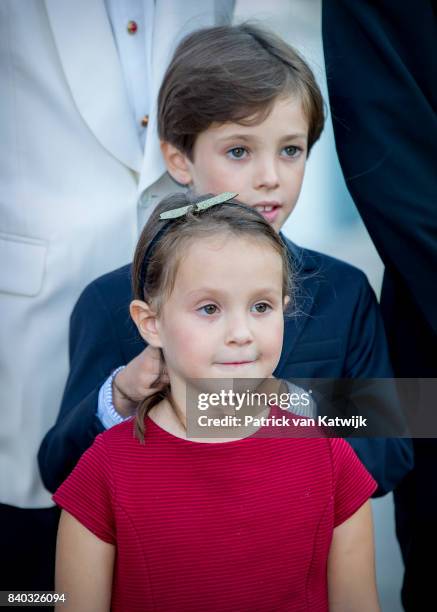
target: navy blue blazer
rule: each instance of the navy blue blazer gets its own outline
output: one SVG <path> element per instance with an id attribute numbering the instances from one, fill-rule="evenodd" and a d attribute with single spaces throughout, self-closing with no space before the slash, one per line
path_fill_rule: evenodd
<path id="1" fill-rule="evenodd" d="M 375 296 L 364 274 L 353 266 L 319 253 L 298 247 L 287 240 L 291 261 L 297 274 L 296 316 L 286 317 L 283 350 L 275 374 L 279 378 L 387 378 L 392 376 L 383 326 Z M 97 279 L 86 287 L 73 310 L 70 327 L 70 371 L 57 421 L 44 438 L 38 457 L 43 482 L 50 491 L 54 491 L 70 473 L 83 453 L 92 443 L 97 434 L 104 429 L 96 414 L 100 387 L 115 368 L 129 362 L 144 349 L 145 345 L 130 317 L 128 307 L 132 298 L 131 285 L 131 266 L 127 265 Z M 379 484 L 378 495 L 392 490 L 412 467 L 412 455 L 409 439 L 377 439 L 351 438 L 350 442 L 362 461 Z"/>
<path id="2" fill-rule="evenodd" d="M 385 0 L 375 3 L 350 0 L 322 3 L 323 44 L 327 70 L 327 81 L 337 152 L 347 187 L 385 266 L 385 272 L 381 295 L 381 308 L 389 343 L 392 363 L 397 377 L 437 377 L 437 287 L 435 281 L 437 266 L 437 119 L 436 57 L 437 51 L 437 4 L 429 0 L 417 0 L 413 3 Z"/>

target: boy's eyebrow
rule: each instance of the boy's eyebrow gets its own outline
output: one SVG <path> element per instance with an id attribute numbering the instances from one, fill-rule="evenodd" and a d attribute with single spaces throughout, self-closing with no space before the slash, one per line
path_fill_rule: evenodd
<path id="1" fill-rule="evenodd" d="M 250 141 L 256 141 L 261 140 L 256 136 L 248 134 L 244 134 L 234 133 L 236 134 L 231 134 L 218 139 L 219 142 L 225 142 L 231 140 L 236 140 L 249 142 Z M 296 139 L 307 139 L 308 135 L 305 133 L 295 133 L 293 134 L 284 135 L 284 136 L 280 138 L 280 142 Z"/>
<path id="2" fill-rule="evenodd" d="M 241 140 L 243 141 L 258 140 L 257 138 L 251 135 L 244 134 L 240 134 L 234 133 L 236 134 L 231 134 L 218 139 L 220 142 L 224 142 L 230 140 Z"/>
<path id="3" fill-rule="evenodd" d="M 286 135 L 280 139 L 282 141 L 297 139 L 307 139 L 308 135 L 307 133 L 296 133 L 292 134 Z"/>

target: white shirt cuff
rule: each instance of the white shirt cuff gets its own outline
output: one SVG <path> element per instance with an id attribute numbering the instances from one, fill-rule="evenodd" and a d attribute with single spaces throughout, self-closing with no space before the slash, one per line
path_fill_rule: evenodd
<path id="1" fill-rule="evenodd" d="M 97 415 L 106 430 L 114 426 L 121 423 L 131 417 L 122 417 L 117 411 L 114 406 L 113 401 L 112 384 L 113 380 L 118 373 L 120 371 L 125 368 L 125 366 L 121 366 L 112 373 L 101 387 L 98 396 L 98 404 Z"/>

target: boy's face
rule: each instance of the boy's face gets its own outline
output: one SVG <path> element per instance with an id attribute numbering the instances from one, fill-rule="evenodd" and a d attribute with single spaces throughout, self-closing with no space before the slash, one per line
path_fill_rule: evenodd
<path id="1" fill-rule="evenodd" d="M 187 172 L 185 182 L 189 182 L 197 193 L 217 193 L 229 191 L 238 193 L 238 199 L 245 204 L 255 208 L 279 231 L 294 208 L 299 195 L 303 179 L 307 154 L 308 124 L 299 97 L 277 98 L 269 115 L 259 124 L 246 126 L 236 123 L 213 124 L 198 136 L 193 150 L 193 162 L 184 156 Z"/>

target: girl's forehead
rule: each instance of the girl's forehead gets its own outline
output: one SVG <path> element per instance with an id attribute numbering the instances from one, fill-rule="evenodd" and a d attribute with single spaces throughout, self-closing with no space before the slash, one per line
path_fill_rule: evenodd
<path id="1" fill-rule="evenodd" d="M 282 259 L 280 254 L 267 239 L 242 235 L 240 236 L 227 233 L 223 233 L 214 236 L 204 237 L 192 241 L 187 246 L 179 263 L 175 287 L 181 288 L 208 285 L 230 285 L 239 283 L 249 287 L 269 282 L 270 285 L 282 287 Z"/>
<path id="2" fill-rule="evenodd" d="M 276 253 L 279 257 L 279 254 L 270 241 L 265 237 L 258 235 L 245 234 L 243 233 L 239 234 L 226 230 L 210 235 L 197 237 L 190 240 L 184 249 L 184 259 L 191 258 L 198 258 L 202 255 L 210 259 L 225 261 L 226 254 L 238 252 L 240 256 L 232 262 L 237 265 L 242 260 L 250 254 L 259 253 Z"/>

